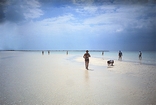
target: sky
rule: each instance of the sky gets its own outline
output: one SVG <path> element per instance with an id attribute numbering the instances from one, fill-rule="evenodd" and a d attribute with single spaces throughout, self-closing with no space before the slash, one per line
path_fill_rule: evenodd
<path id="1" fill-rule="evenodd" d="M 134 50 L 136 51 L 149 50 L 156 51 L 156 0 L 0 0 L 0 50 L 87 50 L 126 50 L 130 51 Z"/>

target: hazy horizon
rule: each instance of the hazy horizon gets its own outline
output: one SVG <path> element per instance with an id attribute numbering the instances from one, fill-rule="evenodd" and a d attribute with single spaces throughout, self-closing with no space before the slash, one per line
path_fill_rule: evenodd
<path id="1" fill-rule="evenodd" d="M 125 52 L 140 52 L 138 51 L 147 52 L 145 51 L 149 52 L 153 52 L 154 51 L 155 53 L 155 50 L 110 50 L 98 49 L 99 50 L 90 49 L 92 50 L 88 49 L 90 50 L 87 49 L 69 49 L 71 50 L 65 49 L 25 49 L 27 50 L 21 49 L 23 50 L 0 50 L 1 51 L 46 51 L 44 52 L 49 51 L 53 51 L 60 52 L 58 51 L 63 51 L 67 52 L 65 51 L 72 52 L 76 52 L 74 51 L 79 52 L 87 52 L 85 51 L 88 50 L 90 52 L 116 52 L 120 51 Z"/>

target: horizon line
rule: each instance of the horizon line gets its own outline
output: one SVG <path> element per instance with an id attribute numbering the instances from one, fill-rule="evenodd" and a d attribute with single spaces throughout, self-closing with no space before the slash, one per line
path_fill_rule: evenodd
<path id="1" fill-rule="evenodd" d="M 81 52 L 81 51 L 85 52 L 87 50 L 0 50 L 1 51 L 77 51 Z M 109 50 L 89 50 L 89 52 L 109 52 Z"/>

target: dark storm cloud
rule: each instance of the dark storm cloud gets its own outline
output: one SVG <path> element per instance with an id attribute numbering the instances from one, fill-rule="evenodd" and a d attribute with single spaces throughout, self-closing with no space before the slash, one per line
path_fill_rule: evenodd
<path id="1" fill-rule="evenodd" d="M 113 2 L 114 3 L 126 5 L 133 4 L 139 4 L 137 5 L 141 4 L 139 5 L 150 3 L 156 3 L 156 1 L 154 0 L 112 0 Z"/>
<path id="2" fill-rule="evenodd" d="M 55 4 L 53 5 L 58 4 L 68 4 L 72 3 L 72 0 L 39 0 L 39 2 L 46 3 Z"/>
<path id="3" fill-rule="evenodd" d="M 22 11 L 20 6 L 18 5 L 13 5 L 9 7 L 8 7 L 6 11 L 5 16 L 6 20 L 13 22 L 17 22 L 21 21 L 25 19 L 24 16 L 23 11 Z"/>
<path id="4" fill-rule="evenodd" d="M 5 18 L 4 14 L 5 15 L 3 11 L 3 9 L 0 5 L 0 22 L 3 22 L 4 20 L 4 16 Z"/>
<path id="5" fill-rule="evenodd" d="M 0 3 L 0 22 L 8 21 L 13 22 L 19 22 L 24 21 L 30 19 L 36 18 L 40 16 L 41 14 L 42 16 L 42 11 L 38 8 L 40 8 L 40 5 L 38 1 L 36 0 L 1 0 Z"/>
<path id="6" fill-rule="evenodd" d="M 38 2 L 42 4 L 42 6 L 46 5 L 59 7 L 65 5 L 63 6 L 70 5 L 79 5 L 96 5 L 113 4 L 121 4 L 125 5 L 132 4 L 141 4 L 152 3 L 156 3 L 156 1 L 154 0 L 0 0 L 0 23 L 5 21 L 18 22 L 23 21 L 29 18 L 34 18 L 42 14 L 41 12 L 34 15 L 34 12 L 30 13 L 27 13 L 31 11 L 32 7 L 29 6 L 34 3 L 34 2 Z M 32 17 L 30 15 L 31 13 L 34 17 Z M 33 2 L 33 3 L 29 3 L 29 2 Z M 36 7 L 34 8 L 38 8 L 40 7 Z"/>
<path id="7" fill-rule="evenodd" d="M 112 3 L 115 1 L 113 0 L 38 0 L 44 4 L 47 4 L 55 6 L 71 5 L 75 5 L 73 6 L 79 5 L 77 6 L 82 5 L 89 5 L 87 4 L 92 5 L 96 5 L 97 4 L 101 5 L 105 3 Z"/>
<path id="8" fill-rule="evenodd" d="M 40 2 L 45 3 L 50 3 L 56 5 L 63 5 L 68 4 L 66 5 L 73 4 L 85 4 L 89 3 L 94 4 L 100 4 L 101 5 L 107 3 L 111 3 L 124 4 L 124 5 L 129 4 L 141 4 L 152 3 L 156 3 L 156 1 L 154 0 L 39 0 Z"/>
<path id="9" fill-rule="evenodd" d="M 0 22 L 9 21 L 13 22 L 17 22 L 23 20 L 24 18 L 24 16 L 23 15 L 19 4 L 21 4 L 17 1 L 13 0 L 12 1 L 6 0 L 1 0 L 0 3 Z"/>
<path id="10" fill-rule="evenodd" d="M 3 22 L 4 22 L 5 17 L 5 13 L 4 13 L 6 5 L 7 5 L 7 0 L 0 0 L 0 23 Z"/>

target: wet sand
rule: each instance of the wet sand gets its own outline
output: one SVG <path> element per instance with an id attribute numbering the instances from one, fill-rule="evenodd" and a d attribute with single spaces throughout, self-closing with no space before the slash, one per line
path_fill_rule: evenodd
<path id="1" fill-rule="evenodd" d="M 0 67 L 1 65 L 0 74 L 0 104 L 2 105 L 6 104 L 7 105 L 13 104 L 11 105 L 139 105 L 156 104 L 156 72 L 155 70 L 156 66 L 139 64 L 140 63 L 131 63 L 127 62 L 115 61 L 114 67 L 108 67 L 106 63 L 107 60 L 102 58 L 97 58 L 91 57 L 90 62 L 89 70 L 85 70 L 84 65 L 84 61 L 82 57 L 78 57 L 74 58 L 73 55 L 57 54 L 43 55 L 39 54 L 35 55 L 30 54 L 20 55 L 16 55 L 8 57 L 0 57 Z"/>

